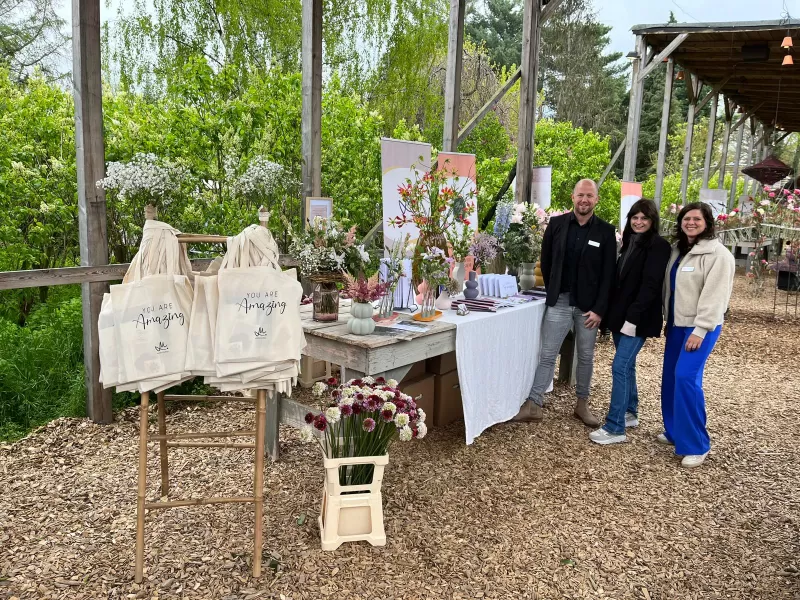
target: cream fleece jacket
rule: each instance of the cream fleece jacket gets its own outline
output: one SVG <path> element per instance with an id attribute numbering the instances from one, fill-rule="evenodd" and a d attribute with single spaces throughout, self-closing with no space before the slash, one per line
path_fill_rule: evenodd
<path id="1" fill-rule="evenodd" d="M 693 334 L 703 338 L 707 333 L 723 323 L 732 291 L 735 268 L 735 261 L 729 250 L 716 239 L 699 240 L 681 262 L 676 273 L 674 324 L 681 327 L 694 327 Z M 667 266 L 663 289 L 663 303 L 665 316 L 669 315 L 670 299 L 670 272 L 679 255 L 677 245 L 673 245 L 670 259 Z"/>

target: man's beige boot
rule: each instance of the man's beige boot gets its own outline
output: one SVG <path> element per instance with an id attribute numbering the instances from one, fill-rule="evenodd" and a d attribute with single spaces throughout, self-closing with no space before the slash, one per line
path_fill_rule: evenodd
<path id="1" fill-rule="evenodd" d="M 538 422 L 543 420 L 543 413 L 542 408 L 530 400 L 526 400 L 521 407 L 517 415 L 511 420 L 518 422 Z"/>
<path id="2" fill-rule="evenodd" d="M 597 427 L 601 424 L 599 419 L 593 414 L 589 408 L 587 398 L 578 398 L 575 406 L 574 413 L 575 417 L 579 418 L 584 424 L 590 427 Z"/>

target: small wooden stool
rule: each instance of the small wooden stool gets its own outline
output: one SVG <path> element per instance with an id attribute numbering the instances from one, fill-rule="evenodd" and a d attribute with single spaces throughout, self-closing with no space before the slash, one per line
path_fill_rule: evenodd
<path id="1" fill-rule="evenodd" d="M 175 507 L 230 503 L 253 503 L 255 507 L 254 542 L 252 565 L 254 578 L 260 577 L 261 570 L 263 514 L 263 480 L 266 407 L 266 390 L 257 390 L 256 399 L 221 396 L 166 396 L 162 393 L 157 394 L 158 434 L 149 439 L 160 441 L 161 495 L 167 497 L 169 490 L 168 449 L 172 447 L 189 448 L 235 448 L 255 450 L 254 487 L 253 497 L 213 497 L 157 502 L 146 502 L 148 423 L 149 399 L 150 395 L 147 391 L 141 395 L 137 509 L 135 583 L 141 583 L 143 578 L 144 556 L 144 535 L 145 511 Z M 256 402 L 255 429 L 244 431 L 167 434 L 165 421 L 165 401 L 221 401 Z M 184 441 L 189 440 L 230 437 L 255 437 L 255 443 L 202 442 Z"/>

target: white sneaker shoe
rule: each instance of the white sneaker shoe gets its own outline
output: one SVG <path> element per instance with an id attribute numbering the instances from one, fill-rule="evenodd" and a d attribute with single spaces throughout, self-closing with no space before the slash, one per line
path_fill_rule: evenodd
<path id="1" fill-rule="evenodd" d="M 611 434 L 602 427 L 592 432 L 589 435 L 590 440 L 598 444 L 604 445 L 625 442 L 627 438 L 625 434 Z"/>
<path id="2" fill-rule="evenodd" d="M 629 428 L 638 427 L 639 423 L 638 417 L 632 413 L 626 411 L 625 418 L 625 427 Z"/>
<path id="3" fill-rule="evenodd" d="M 684 467 L 691 468 L 698 467 L 703 464 L 708 454 L 708 452 L 701 455 L 686 455 L 682 460 L 681 465 Z"/>
<path id="4" fill-rule="evenodd" d="M 675 445 L 666 437 L 665 433 L 661 433 L 657 435 L 656 440 L 659 443 L 665 445 Z"/>

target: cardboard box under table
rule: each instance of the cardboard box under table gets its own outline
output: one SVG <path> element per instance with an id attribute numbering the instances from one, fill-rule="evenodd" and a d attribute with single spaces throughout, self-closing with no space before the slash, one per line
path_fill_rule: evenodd
<path id="1" fill-rule="evenodd" d="M 435 411 L 435 374 L 423 373 L 410 379 L 407 376 L 399 385 L 399 389 L 404 393 L 416 399 L 418 408 L 423 409 L 426 415 L 426 423 L 429 428 L 434 424 L 433 422 Z"/>

